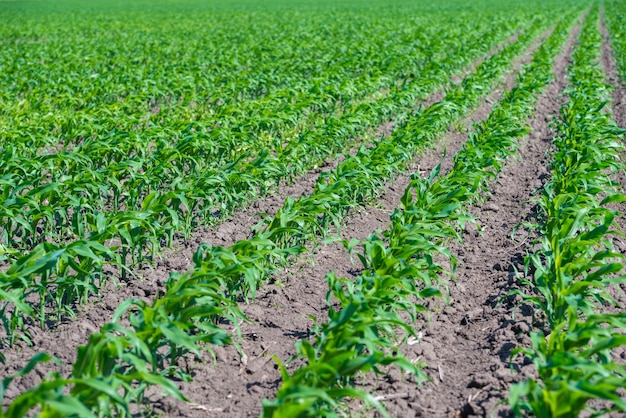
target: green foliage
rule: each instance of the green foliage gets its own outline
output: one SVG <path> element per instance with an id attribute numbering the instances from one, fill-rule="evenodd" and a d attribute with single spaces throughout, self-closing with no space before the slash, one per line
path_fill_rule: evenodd
<path id="1" fill-rule="evenodd" d="M 0 28 L 0 245 L 0 262 L 9 265 L 0 275 L 0 309 L 4 328 L 3 345 L 29 339 L 27 327 L 75 315 L 74 307 L 105 284 L 104 267 L 118 269 L 122 279 L 132 280 L 132 268 L 154 257 L 177 237 L 189 237 L 196 225 L 218 222 L 246 203 L 275 190 L 281 182 L 319 166 L 362 141 L 359 150 L 319 178 L 312 195 L 287 200 L 276 216 L 263 219 L 250 238 L 228 247 L 201 245 L 194 257 L 194 269 L 184 274 L 172 274 L 164 291 L 151 302 L 135 299 L 124 301 L 111 320 L 79 348 L 71 376 L 52 375 L 3 406 L 0 416 L 15 417 L 38 411 L 44 416 L 129 416 L 141 407 L 147 388 L 158 385 L 167 395 L 184 399 L 174 381 L 192 377 L 178 364 L 183 356 L 201 357 L 203 351 L 236 341 L 222 326 L 246 320 L 236 303 L 255 297 L 256 289 L 279 267 L 341 226 L 344 215 L 374 199 L 386 182 L 405 169 L 413 156 L 430 145 L 483 98 L 510 68 L 512 61 L 558 16 L 567 16 L 522 74 L 517 88 L 507 93 L 486 122 L 477 126 L 449 174 L 441 177 L 436 169 L 428 179 L 414 178 L 392 218 L 392 229 L 359 243 L 345 243 L 349 249 L 360 248 L 364 272 L 354 281 L 328 274 L 329 298 L 341 307 L 329 309 L 329 322 L 316 324 L 313 341 L 301 341 L 296 350 L 306 364 L 291 375 L 280 365 L 284 382 L 276 400 L 264 404 L 266 416 L 338 415 L 343 397 L 359 398 L 385 413 L 378 401 L 352 385 L 356 374 L 392 365 L 423 380 L 420 367 L 403 357 L 396 345 L 413 333 L 412 322 L 423 308 L 418 301 L 443 294 L 444 276 L 452 276 L 456 261 L 445 246 L 471 218 L 466 206 L 484 197 L 488 185 L 528 128 L 525 122 L 542 87 L 548 82 L 551 59 L 562 42 L 575 7 L 568 3 L 537 14 L 537 4 L 514 11 L 494 4 L 480 12 L 457 3 L 450 6 L 403 3 L 392 8 L 373 3 L 318 9 L 214 10 L 190 1 L 177 7 L 152 4 L 147 9 L 101 14 L 100 3 L 90 11 L 65 4 L 37 4 L 51 15 L 26 12 L 17 4 L 1 10 L 18 23 Z M 456 85 L 449 79 L 499 44 L 503 44 Z M 429 107 L 416 109 L 414 105 L 445 85 L 445 98 Z M 36 364 L 50 358 L 39 354 L 17 375 L 3 378 L 1 396 L 14 378 L 30 372 Z M 393 120 L 394 130 L 382 138 L 374 128 Z M 502 43 L 516 33 L 516 41 Z"/>

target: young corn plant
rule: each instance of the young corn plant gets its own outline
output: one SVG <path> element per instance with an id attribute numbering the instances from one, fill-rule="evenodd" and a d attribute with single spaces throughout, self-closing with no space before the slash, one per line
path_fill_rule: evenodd
<path id="1" fill-rule="evenodd" d="M 218 320 L 226 320 L 236 325 L 245 318 L 235 303 L 223 295 L 221 284 L 213 279 L 214 274 L 198 271 L 192 274 L 173 276 L 167 287 L 165 294 L 150 304 L 138 299 L 130 299 L 121 304 L 110 323 L 102 327 L 99 333 L 92 334 L 87 344 L 79 348 L 70 378 L 63 378 L 57 374 L 50 375 L 39 385 L 17 397 L 0 412 L 0 416 L 12 417 L 23 416 L 34 408 L 39 406 L 44 416 L 131 416 L 131 404 L 142 404 L 144 393 L 148 387 L 155 386 L 161 388 L 166 394 L 185 400 L 173 381 L 174 378 L 190 378 L 178 365 L 178 359 L 189 354 L 199 357 L 204 350 L 211 352 L 210 345 L 221 345 L 232 343 L 231 335 L 217 325 Z M 2 393 L 14 378 L 29 372 L 37 362 L 49 360 L 49 356 L 38 355 L 17 375 L 4 379 Z M 130 323 L 130 327 L 125 327 L 121 324 L 123 317 Z"/>

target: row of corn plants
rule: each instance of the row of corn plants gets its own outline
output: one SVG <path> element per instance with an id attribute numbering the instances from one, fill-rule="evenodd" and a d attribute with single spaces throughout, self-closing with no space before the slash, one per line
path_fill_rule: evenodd
<path id="1" fill-rule="evenodd" d="M 515 415 L 545 417 L 600 416 L 613 411 L 626 412 L 626 403 L 623 390 L 626 385 L 626 365 L 617 357 L 615 350 L 626 345 L 626 316 L 611 294 L 611 289 L 621 292 L 619 285 L 626 282 L 625 255 L 614 248 L 614 238 L 624 236 L 615 223 L 615 217 L 624 216 L 615 209 L 615 204 L 626 200 L 620 185 L 611 178 L 626 167 L 619 159 L 625 150 L 622 143 L 625 131 L 618 128 L 604 108 L 610 100 L 609 86 L 605 84 L 605 75 L 598 65 L 602 40 L 598 26 L 598 6 L 594 7 L 584 23 L 568 72 L 571 87 L 565 91 L 569 100 L 562 108 L 551 163 L 551 177 L 536 202 L 540 208 L 537 249 L 525 258 L 524 288 L 518 293 L 536 312 L 530 347 L 520 348 L 516 351 L 532 361 L 538 375 L 511 387 L 510 403 Z"/>
<path id="2" fill-rule="evenodd" d="M 68 244 L 40 243 L 29 253 L 17 259 L 6 272 L 0 274 L 1 281 L 0 292 L 7 344 L 13 344 L 16 336 L 28 342 L 28 335 L 22 332 L 30 318 L 42 326 L 51 319 L 74 315 L 74 304 L 85 301 L 90 294 L 97 293 L 106 282 L 104 271 L 106 266 L 121 267 L 123 279 L 128 269 L 142 261 L 146 247 L 154 257 L 158 252 L 163 239 L 171 240 L 173 232 L 181 229 L 182 218 L 192 206 L 190 194 L 202 193 L 213 195 L 212 199 L 227 204 L 257 190 L 268 178 L 285 166 L 285 158 L 297 157 L 296 161 L 306 161 L 305 155 L 316 147 L 315 135 L 300 144 L 297 152 L 286 153 L 282 158 L 255 160 L 247 164 L 245 168 L 230 168 L 232 177 L 211 173 L 210 180 L 190 176 L 189 184 L 163 194 L 157 192 L 148 194 L 141 203 L 141 210 L 113 212 L 109 215 L 96 209 L 91 214 L 78 209 L 90 207 L 87 202 L 79 200 L 71 214 L 73 234 L 86 237 Z M 380 186 L 394 171 L 380 171 L 381 167 L 391 167 L 386 161 L 393 157 L 395 166 L 405 164 L 410 155 L 407 149 L 394 149 L 391 155 L 388 150 L 395 148 L 393 140 L 384 140 L 373 150 L 363 149 L 356 157 L 347 159 L 334 173 L 335 179 L 320 181 L 317 193 L 305 201 L 287 202 L 278 219 L 272 221 L 275 232 L 277 223 L 291 228 L 304 221 L 298 217 L 308 216 L 311 221 L 326 207 L 315 204 L 321 197 L 332 205 L 332 194 L 338 194 L 337 187 L 357 187 L 367 191 Z M 519 42 L 508 46 L 495 64 L 485 65 L 480 74 L 482 84 L 473 91 L 461 86 L 451 92 L 448 99 L 450 103 L 460 93 L 465 101 L 449 115 L 437 116 L 438 107 L 431 108 L 414 128 L 420 128 L 432 121 L 431 137 L 443 131 L 452 120 L 466 110 L 477 98 L 493 79 L 494 71 L 502 72 L 505 64 L 529 42 L 537 31 L 543 28 L 546 20 L 540 20 Z M 435 65 L 437 77 L 415 80 L 407 89 L 399 90 L 393 97 L 394 109 L 408 108 L 416 96 L 431 91 L 449 75 L 454 67 L 450 58 L 450 62 Z M 356 184 L 346 176 L 365 161 L 371 169 L 368 175 L 374 182 L 365 186 Z M 40 191 L 47 202 L 66 196 L 51 183 L 28 192 Z M 382 118 L 392 102 L 384 102 L 369 105 L 366 115 L 375 120 Z M 23 202 L 16 198 L 16 204 L 26 204 L 32 208 L 40 207 L 47 212 L 51 222 L 56 218 L 55 206 L 39 205 L 32 201 Z M 86 180 L 85 184 L 93 189 L 97 199 L 99 181 Z M 353 120 L 357 114 L 345 112 L 347 124 L 354 127 Z M 344 204 L 344 209 L 334 217 L 335 221 L 350 207 Z M 355 199 L 351 205 L 359 204 L 363 196 L 354 195 Z M 36 297 L 37 303 L 25 303 L 29 296 Z M 10 219 L 19 224 L 24 220 L 17 216 Z M 304 165 L 308 167 L 323 157 L 319 153 L 319 158 Z M 106 246 L 115 239 L 119 244 Z M 43 236 L 34 229 L 33 236 Z M 337 138 L 341 136 L 341 130 L 334 133 Z M 424 142 L 410 147 L 426 146 Z M 330 216 L 322 220 L 328 224 Z M 282 233 L 291 233 L 287 227 Z M 309 226 L 318 225 L 314 220 Z"/>
<path id="3" fill-rule="evenodd" d="M 293 212 L 287 217 L 285 208 L 273 220 L 268 220 L 251 239 L 240 241 L 229 248 L 202 246 L 194 256 L 195 270 L 182 274 L 173 274 L 164 293 L 150 304 L 139 300 L 129 300 L 118 309 L 112 321 L 91 337 L 87 345 L 80 348 L 70 377 L 65 379 L 54 375 L 31 390 L 18 396 L 5 410 L 7 416 L 39 406 L 49 414 L 66 414 L 61 405 L 76 413 L 79 409 L 102 415 L 128 415 L 133 402 L 140 404 L 146 389 L 152 385 L 161 385 L 170 395 L 182 398 L 171 379 L 190 377 L 176 365 L 181 356 L 199 354 L 201 350 L 211 350 L 209 344 L 223 344 L 231 342 L 232 337 L 218 325 L 225 320 L 235 324 L 244 318 L 234 302 L 242 298 L 253 297 L 256 287 L 271 274 L 272 268 L 285 263 L 288 259 L 304 250 L 301 244 L 323 232 L 323 223 L 318 212 L 306 215 L 307 206 L 302 206 L 301 212 Z M 437 130 L 442 134 L 449 124 L 466 112 L 506 69 L 510 60 L 523 49 L 522 44 L 514 44 L 486 61 L 449 94 L 443 102 L 413 115 L 403 130 L 412 129 L 411 134 L 396 133 L 393 137 L 399 148 L 402 138 L 404 150 L 400 153 L 407 162 L 410 150 L 417 152 L 423 139 L 436 133 L 428 130 L 432 120 L 438 118 Z M 336 187 L 324 176 L 316 190 L 317 197 L 310 201 L 329 208 L 329 201 L 343 201 L 342 213 L 358 204 L 363 204 L 363 196 L 372 195 L 370 190 L 364 195 L 347 186 L 359 169 L 364 177 L 370 175 L 373 166 L 385 164 L 387 178 L 400 167 L 398 153 L 394 153 L 391 140 L 379 140 L 376 145 L 384 144 L 385 154 L 377 148 L 359 150 L 358 156 L 350 157 L 336 169 Z M 367 158 L 374 152 L 389 155 L 388 160 Z M 43 355 L 33 359 L 24 373 L 37 362 L 49 359 Z M 380 184 L 376 181 L 360 187 L 373 188 Z M 287 200 L 285 207 L 294 207 L 294 200 Z M 318 194 L 327 193 L 329 186 L 334 190 L 333 194 Z M 130 323 L 130 327 L 123 327 L 124 319 Z M 68 397 L 74 400 L 72 405 L 67 404 Z M 526 44 L 533 39 L 529 34 Z"/>
<path id="4" fill-rule="evenodd" d="M 394 365 L 422 382 L 426 377 L 418 365 L 404 356 L 399 347 L 410 337 L 417 337 L 414 326 L 418 314 L 427 309 L 421 304 L 426 297 L 441 296 L 447 282 L 445 278 L 453 278 L 456 260 L 447 247 L 451 240 L 460 240 L 466 222 L 473 222 L 468 206 L 480 203 L 488 193 L 488 186 L 498 174 L 508 157 L 516 152 L 519 140 L 529 129 L 527 118 L 532 115 L 538 94 L 545 88 L 553 76 L 552 63 L 568 36 L 572 17 L 559 24 L 550 37 L 543 42 L 532 61 L 518 77 L 517 86 L 506 93 L 486 120 L 476 125 L 462 149 L 455 155 L 453 168 L 447 175 L 440 175 L 438 166 L 427 179 L 415 175 L 405 191 L 400 205 L 391 215 L 391 226 L 381 235 L 373 234 L 365 240 L 344 243 L 349 250 L 360 247 L 362 251 L 358 255 L 364 270 L 356 279 L 338 278 L 332 271 L 327 277 L 329 291 L 327 295 L 329 321 L 315 326 L 312 341 L 303 340 L 296 344 L 297 354 L 290 360 L 301 359 L 305 364 L 290 374 L 279 361 L 283 382 L 274 400 L 264 402 L 263 417 L 330 416 L 347 409 L 346 401 L 351 398 L 361 399 L 369 407 L 375 406 L 386 416 L 384 408 L 371 394 L 356 387 L 355 383 L 362 372 L 385 373 L 385 366 Z"/>

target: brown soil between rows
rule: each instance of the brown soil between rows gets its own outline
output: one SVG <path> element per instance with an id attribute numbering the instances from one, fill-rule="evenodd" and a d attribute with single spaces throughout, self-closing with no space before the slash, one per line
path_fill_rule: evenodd
<path id="1" fill-rule="evenodd" d="M 35 368 L 34 372 L 13 382 L 7 391 L 5 399 L 12 399 L 18 394 L 34 386 L 50 371 L 57 371 L 64 375 L 70 374 L 70 366 L 74 361 L 77 347 L 86 343 L 90 334 L 97 332 L 99 328 L 111 319 L 116 308 L 126 299 L 135 297 L 148 301 L 156 296 L 171 272 L 181 273 L 189 270 L 193 267 L 192 256 L 201 243 L 229 246 L 238 240 L 248 238 L 252 227 L 262 218 L 259 214 L 266 213 L 272 215 L 283 205 L 287 197 L 297 198 L 311 193 L 320 173 L 331 170 L 346 157 L 341 154 L 295 180 L 292 184 L 282 184 L 275 193 L 251 203 L 249 207 L 239 211 L 217 226 L 196 231 L 191 240 L 178 239 L 173 247 L 156 260 L 155 266 L 143 266 L 135 271 L 136 277 L 104 290 L 99 300 L 80 308 L 79 314 L 75 320 L 68 319 L 49 330 L 42 330 L 37 327 L 31 327 L 33 346 L 18 342 L 13 348 L 2 350 L 8 362 L 0 365 L 0 376 L 7 376 L 20 370 L 33 355 L 40 352 L 47 352 L 61 361 L 60 366 L 50 363 L 41 365 Z M 393 120 L 374 129 L 380 137 L 389 136 L 393 128 Z M 443 88 L 433 93 L 420 105 L 426 107 L 443 98 Z M 483 58 L 479 58 L 461 73 L 466 74 L 476 67 Z M 503 43 L 514 42 L 518 35 L 514 35 Z M 359 147 L 353 147 L 349 153 L 354 155 Z M 222 349 L 218 348 L 217 353 L 221 355 Z M 498 45 L 492 52 L 502 47 Z"/>
<path id="2" fill-rule="evenodd" d="M 209 356 L 205 356 L 205 364 L 194 367 L 194 382 L 181 384 L 182 391 L 193 401 L 187 405 L 169 398 L 155 399 L 154 409 L 168 416 L 182 416 L 195 417 L 206 416 L 208 411 L 215 416 L 258 416 L 263 398 L 272 398 L 280 384 L 280 375 L 272 358 L 274 354 L 284 362 L 295 352 L 294 343 L 308 336 L 312 322 L 309 316 L 325 321 L 327 314 L 325 299 L 328 288 L 324 278 L 329 269 L 342 276 L 350 277 L 357 273 L 345 249 L 338 243 L 323 246 L 307 258 L 300 260 L 277 277 L 275 283 L 264 286 L 258 293 L 257 299 L 242 309 L 254 323 L 242 325 L 243 340 L 240 344 L 245 356 L 241 357 L 233 347 L 217 348 L 217 361 L 214 365 Z M 437 147 L 417 158 L 409 171 L 417 171 L 426 176 L 434 166 L 441 163 L 444 172 L 451 168 L 453 154 L 460 149 L 467 136 L 466 130 L 469 124 L 485 119 L 504 90 L 513 87 L 517 70 L 531 59 L 532 53 L 550 32 L 548 30 L 514 65 L 514 71 L 508 74 L 503 81 L 464 122 L 463 132 L 452 131 Z M 389 214 L 398 206 L 401 197 L 410 180 L 410 175 L 401 175 L 385 191 L 376 204 L 348 217 L 340 235 L 345 239 L 364 238 L 377 228 L 383 228 L 389 223 Z M 405 411 L 399 411 L 398 416 L 404 416 Z M 447 157 L 441 157 L 445 148 Z"/>
<path id="3" fill-rule="evenodd" d="M 606 25 L 604 11 L 602 8 L 600 20 L 600 30 L 602 37 L 602 52 L 601 63 L 606 75 L 606 83 L 612 86 L 611 97 L 612 98 L 611 107 L 613 115 L 613 120 L 622 128 L 626 128 L 626 92 L 625 81 L 620 78 L 609 35 Z"/>

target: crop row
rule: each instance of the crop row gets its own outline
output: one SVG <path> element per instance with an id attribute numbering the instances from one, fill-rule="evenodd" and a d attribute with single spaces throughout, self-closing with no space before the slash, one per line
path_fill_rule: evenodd
<path id="1" fill-rule="evenodd" d="M 266 153 L 262 159 L 256 159 L 237 168 L 227 167 L 222 174 L 213 173 L 207 177 L 190 176 L 187 184 L 180 191 L 156 192 L 144 196 L 141 210 L 106 213 L 95 210 L 90 215 L 86 202 L 77 204 L 81 209 L 72 211 L 72 233 L 86 237 L 67 244 L 40 243 L 28 254 L 17 259 L 1 278 L 0 297 L 4 302 L 1 309 L 5 314 L 4 326 L 10 345 L 31 317 L 43 325 L 46 320 L 74 315 L 73 303 L 85 301 L 89 294 L 96 293 L 105 283 L 104 265 L 120 266 L 124 278 L 128 269 L 141 260 L 147 246 L 154 256 L 164 239 L 171 240 L 173 232 L 181 229 L 189 231 L 190 225 L 182 220 L 198 205 L 211 212 L 214 205 L 200 199 L 191 204 L 193 200 L 189 193 L 210 195 L 210 200 L 226 206 L 234 206 L 236 201 L 252 198 L 270 178 L 277 181 L 284 175 L 286 158 L 272 158 Z M 303 222 L 293 216 L 322 216 L 321 223 L 336 222 L 349 207 L 336 208 L 340 201 L 333 198 L 337 187 L 347 188 L 342 194 L 349 195 L 356 189 L 374 190 L 392 175 L 385 167 L 402 166 L 412 154 L 407 149 L 398 147 L 395 137 L 375 142 L 376 147 L 362 150 L 339 165 L 338 169 L 319 182 L 315 195 L 296 202 L 288 201 L 275 220 L 269 220 L 275 232 L 288 225 L 292 228 Z M 482 66 L 475 92 L 462 85 L 450 92 L 446 103 L 455 101 L 461 104 L 448 110 L 432 106 L 417 118 L 406 112 L 398 119 L 409 126 L 417 120 L 414 130 L 427 125 L 428 140 L 445 129 L 453 118 L 463 113 L 504 68 L 504 64 L 522 49 L 545 24 L 545 19 L 539 21 L 516 42 L 506 47 L 495 63 Z M 328 129 L 351 126 L 356 129 L 353 119 L 364 124 L 366 120 L 380 121 L 390 109 L 397 113 L 412 106 L 416 97 L 433 90 L 449 76 L 455 67 L 452 56 L 446 63 L 433 65 L 432 78 L 419 78 L 384 101 L 372 103 L 364 110 L 342 113 L 343 123 Z M 324 142 L 313 134 L 299 146 L 295 161 L 302 163 L 301 171 L 320 161 Z M 40 188 L 44 199 L 49 202 L 51 196 L 67 197 L 49 184 Z M 41 207 L 54 222 L 56 207 L 29 202 L 30 208 Z M 370 171 L 364 178 L 354 169 L 366 161 Z M 320 132 L 341 141 L 343 130 L 337 130 L 334 135 L 322 128 Z M 9 216 L 11 222 L 31 224 L 18 216 Z M 367 179 L 376 180 L 368 187 L 355 182 Z M 314 154 L 313 149 L 321 153 L 311 162 L 304 155 Z M 367 197 L 354 194 L 352 206 Z M 31 295 L 38 301 L 34 304 L 24 302 Z M 97 188 L 99 183 L 88 181 L 89 188 Z M 335 153 L 345 144 L 337 143 L 333 148 Z M 33 228 L 34 237 L 46 236 Z M 21 331 L 18 336 L 28 341 L 28 336 Z M 466 96 L 457 101 L 454 94 Z M 318 204 L 321 195 L 326 205 Z M 476 40 L 476 49 L 484 42 Z M 410 147 L 427 146 L 423 142 Z M 105 246 L 116 239 L 118 244 Z M 405 138 L 402 143 L 408 143 L 410 138 Z M 451 112 L 447 116 L 441 110 Z M 349 176 L 352 171 L 358 176 Z M 391 159 L 395 162 L 383 164 Z"/>
<path id="2" fill-rule="evenodd" d="M 182 397 L 170 379 L 188 377 L 177 365 L 177 361 L 183 356 L 211 349 L 205 343 L 224 344 L 231 341 L 231 336 L 218 325 L 225 320 L 235 324 L 244 319 L 235 302 L 242 298 L 253 297 L 257 285 L 269 277 L 273 268 L 286 262 L 289 257 L 305 250 L 302 246 L 341 222 L 340 215 L 374 197 L 378 188 L 397 171 L 406 166 L 412 154 L 429 145 L 439 135 L 445 132 L 450 123 L 465 114 L 494 84 L 510 65 L 511 60 L 532 40 L 542 26 L 537 24 L 534 30 L 522 35 L 518 42 L 505 46 L 502 51 L 486 60 L 460 84 L 449 91 L 443 101 L 408 116 L 405 124 L 390 137 L 377 140 L 371 148 L 362 147 L 355 156 L 350 156 L 331 173 L 321 177 L 313 194 L 297 201 L 290 199 L 274 218 L 266 221 L 251 239 L 240 241 L 229 248 L 202 246 L 194 257 L 195 269 L 185 274 L 173 274 L 164 292 L 150 304 L 140 300 L 128 300 L 120 306 L 111 322 L 90 337 L 88 344 L 80 348 L 70 378 L 52 377 L 33 389 L 19 396 L 9 405 L 6 414 L 10 416 L 38 405 L 48 412 L 62 413 L 61 407 L 83 414 L 93 410 L 102 415 L 129 414 L 131 402 L 141 403 L 146 389 L 152 385 L 160 385 L 172 396 Z M 44 354 L 33 359 L 33 364 L 48 359 Z M 127 320 L 131 328 L 121 325 Z"/>
<path id="3" fill-rule="evenodd" d="M 610 97 L 604 73 L 598 65 L 601 43 L 598 25 L 598 9 L 596 5 L 586 19 L 568 72 L 571 88 L 567 90 L 568 100 L 561 110 L 549 182 L 545 185 L 537 202 L 540 209 L 540 221 L 536 226 L 541 248 L 525 257 L 525 287 L 521 292 L 524 302 L 535 309 L 535 331 L 531 335 L 531 347 L 517 349 L 532 361 L 537 371 L 537 378 L 529 378 L 511 389 L 510 400 L 514 412 L 520 417 L 530 413 L 539 417 L 564 417 L 579 416 L 585 411 L 595 417 L 613 411 L 626 411 L 622 390 L 626 384 L 626 366 L 615 357 L 615 350 L 626 345 L 626 316 L 617 305 L 618 313 L 611 313 L 611 308 L 617 304 L 611 291 L 621 292 L 618 285 L 625 282 L 624 263 L 626 256 L 615 249 L 612 238 L 622 235 L 615 223 L 615 218 L 622 215 L 613 207 L 626 199 L 619 185 L 611 177 L 626 167 L 618 160 L 625 150 L 621 142 L 625 131 L 618 128 L 604 108 Z"/>
<path id="4" fill-rule="evenodd" d="M 303 340 L 296 345 L 296 357 L 305 363 L 291 374 L 281 365 L 283 383 L 274 400 L 264 402 L 264 417 L 331 416 L 338 408 L 346 409 L 346 398 L 358 398 L 384 412 L 383 407 L 368 393 L 355 387 L 355 376 L 360 372 L 384 373 L 384 366 L 393 365 L 420 381 L 426 379 L 418 364 L 402 355 L 398 347 L 409 337 L 416 337 L 414 323 L 420 311 L 427 310 L 420 302 L 429 297 L 442 295 L 441 289 L 447 288 L 445 277 L 453 277 L 456 260 L 447 247 L 452 239 L 460 240 L 465 223 L 473 221 L 468 206 L 480 203 L 488 192 L 488 186 L 497 175 L 508 157 L 516 152 L 519 139 L 530 129 L 526 121 L 533 111 L 537 96 L 552 78 L 552 62 L 567 38 L 572 17 L 563 20 L 535 54 L 531 63 L 518 78 L 516 87 L 506 93 L 485 121 L 477 125 L 461 150 L 455 155 L 453 169 L 447 175 L 440 175 L 438 166 L 427 179 L 415 175 L 405 191 L 400 206 L 391 214 L 391 225 L 381 236 L 373 234 L 365 240 L 344 243 L 348 249 L 362 248 L 359 258 L 364 270 L 356 279 L 338 278 L 333 272 L 328 275 L 328 322 L 315 325 L 313 341 Z"/>

